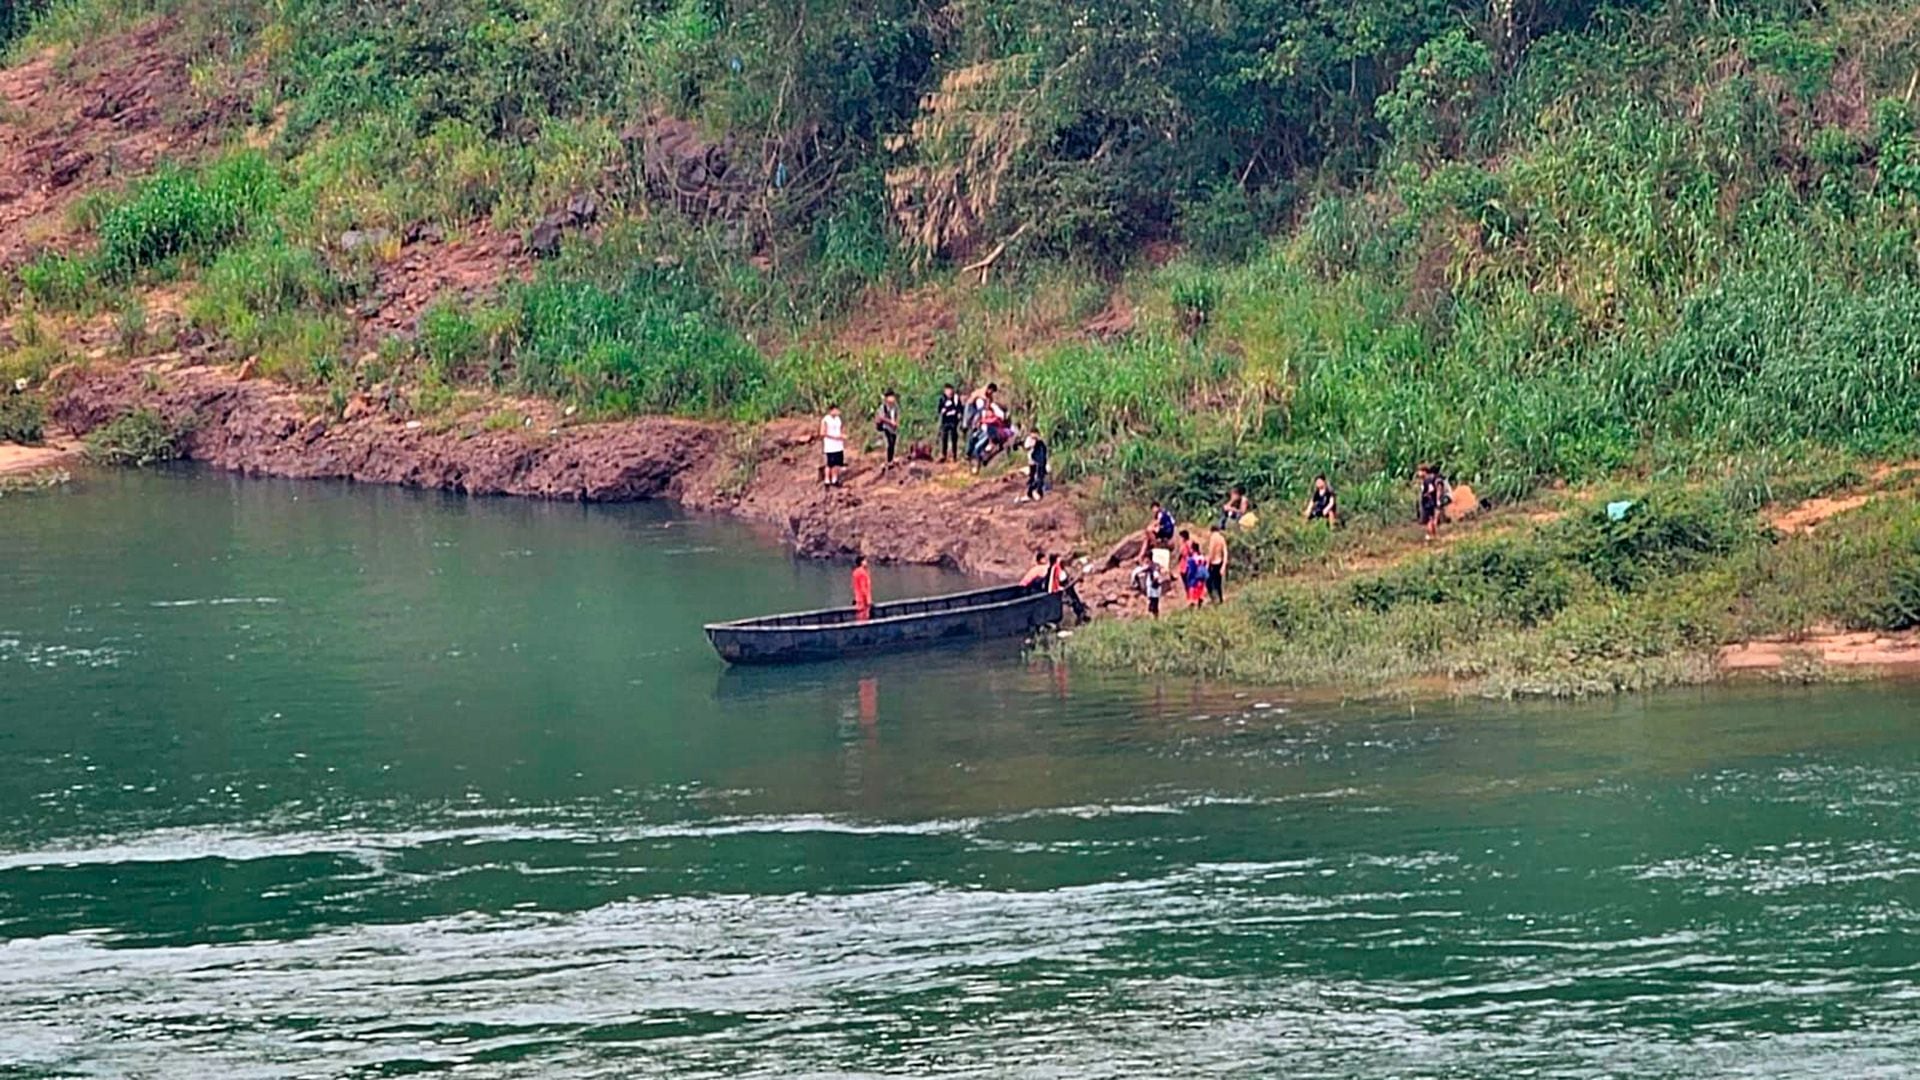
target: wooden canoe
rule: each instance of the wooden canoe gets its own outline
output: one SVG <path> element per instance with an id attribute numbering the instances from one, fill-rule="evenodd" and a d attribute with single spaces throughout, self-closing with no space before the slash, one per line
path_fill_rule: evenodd
<path id="1" fill-rule="evenodd" d="M 798 663 L 912 650 L 952 643 L 1022 635 L 1063 620 L 1064 593 L 1035 592 L 1026 586 L 1016 585 L 875 605 L 867 622 L 856 621 L 851 607 L 761 617 L 706 625 L 705 632 L 719 655 L 730 664 Z"/>

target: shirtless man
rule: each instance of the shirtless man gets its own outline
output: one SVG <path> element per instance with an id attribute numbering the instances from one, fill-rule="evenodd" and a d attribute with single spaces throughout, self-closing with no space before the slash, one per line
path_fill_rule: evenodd
<path id="1" fill-rule="evenodd" d="M 1210 534 L 1207 546 L 1207 577 L 1206 586 L 1209 597 L 1213 602 L 1218 603 L 1224 600 L 1224 584 L 1228 562 L 1228 546 L 1224 529 L 1213 529 Z"/>

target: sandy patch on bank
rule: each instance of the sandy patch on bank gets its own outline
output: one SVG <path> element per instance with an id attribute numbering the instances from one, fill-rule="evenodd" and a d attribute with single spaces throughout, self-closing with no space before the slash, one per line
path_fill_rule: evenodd
<path id="1" fill-rule="evenodd" d="M 1768 672 L 1781 670 L 1791 664 L 1811 662 L 1838 668 L 1877 669 L 1920 669 L 1920 634 L 1912 631 L 1889 633 L 1867 631 L 1820 633 L 1796 640 L 1766 639 L 1724 647 L 1718 657 L 1720 668 L 1729 673 Z"/>
<path id="2" fill-rule="evenodd" d="M 25 473 L 69 463 L 79 457 L 81 445 L 72 439 L 56 437 L 39 446 L 21 446 L 10 443 L 0 443 L 0 475 Z"/>

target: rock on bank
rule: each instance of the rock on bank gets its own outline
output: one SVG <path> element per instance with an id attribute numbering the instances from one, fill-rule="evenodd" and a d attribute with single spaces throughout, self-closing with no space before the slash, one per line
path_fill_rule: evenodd
<path id="1" fill-rule="evenodd" d="M 863 553 L 879 561 L 943 565 L 991 578 L 1018 575 L 1038 547 L 1068 555 L 1081 542 L 1081 523 L 1063 499 L 1015 506 L 1023 479 L 1015 473 L 977 481 L 955 468 L 903 463 L 888 471 L 857 454 L 844 487 L 828 491 L 819 487 L 811 423 L 781 420 L 754 431 L 663 417 L 569 425 L 545 402 L 491 402 L 492 416 L 525 417 L 530 426 L 495 431 L 479 417 L 409 421 L 402 412 L 356 397 L 341 419 L 326 415 L 317 400 L 266 380 L 242 380 L 229 368 L 146 363 L 66 372 L 56 381 L 53 420 L 82 435 L 136 408 L 151 408 L 187 429 L 182 450 L 193 460 L 248 474 L 408 485 L 469 493 L 584 501 L 674 499 L 693 509 L 722 512 L 777 525 L 803 557 L 840 557 Z"/>

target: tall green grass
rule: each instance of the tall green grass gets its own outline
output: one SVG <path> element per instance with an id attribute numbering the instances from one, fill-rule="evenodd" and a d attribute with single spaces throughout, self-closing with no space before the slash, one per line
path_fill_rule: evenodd
<path id="1" fill-rule="evenodd" d="M 705 310 L 705 300 L 674 271 L 645 271 L 613 284 L 548 275 L 519 291 L 514 300 L 520 311 L 519 340 L 513 354 L 518 389 L 564 397 L 602 414 L 619 415 L 645 412 L 715 414 L 751 409 L 764 398 L 771 376 L 769 363 L 759 351 Z"/>
<path id="2" fill-rule="evenodd" d="M 277 173 L 259 152 L 241 151 L 224 158 L 203 169 L 191 171 L 169 164 L 133 188 L 126 200 L 105 213 L 98 226 L 99 248 L 95 259 L 102 274 L 121 279 L 180 254 L 209 255 L 237 237 L 272 208 L 283 190 Z"/>

